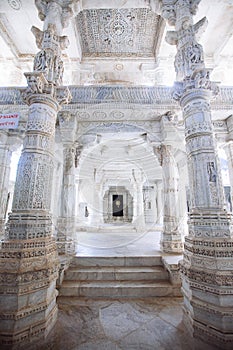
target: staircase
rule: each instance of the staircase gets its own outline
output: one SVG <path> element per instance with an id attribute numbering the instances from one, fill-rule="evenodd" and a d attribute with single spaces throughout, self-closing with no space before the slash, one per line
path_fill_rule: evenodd
<path id="1" fill-rule="evenodd" d="M 133 298 L 181 296 L 180 287 L 171 284 L 169 280 L 169 275 L 162 263 L 161 256 L 140 256 L 124 257 L 118 256 L 116 257 L 74 257 L 71 262 L 69 267 L 65 272 L 64 279 L 59 291 L 59 296 L 64 297 L 80 297 L 97 299 L 98 298 L 107 298 L 111 299 L 118 298 Z"/>

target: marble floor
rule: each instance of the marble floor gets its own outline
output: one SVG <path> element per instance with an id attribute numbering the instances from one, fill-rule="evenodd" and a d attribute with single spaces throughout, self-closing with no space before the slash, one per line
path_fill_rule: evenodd
<path id="1" fill-rule="evenodd" d="M 152 228 L 148 227 L 143 230 L 137 232 L 132 230 L 126 231 L 124 227 L 117 226 L 114 230 L 104 230 L 87 232 L 78 231 L 76 237 L 76 256 L 83 257 L 112 257 L 121 256 L 125 257 L 136 256 L 162 256 L 168 264 L 177 264 L 182 259 L 183 255 L 181 254 L 173 254 L 165 253 L 160 250 L 161 228 L 162 227 L 158 226 L 152 230 Z"/>
<path id="2" fill-rule="evenodd" d="M 64 298 L 58 298 L 59 312 L 58 321 L 55 328 L 52 331 L 45 342 L 21 349 L 34 350 L 34 349 L 47 350 L 189 350 L 193 349 L 198 350 L 214 350 L 214 348 L 202 343 L 194 346 L 193 340 L 186 335 L 182 321 L 182 298 L 158 298 L 128 301 L 116 300 L 82 300 L 74 298 Z"/>
<path id="3" fill-rule="evenodd" d="M 105 226 L 104 230 L 84 231 L 77 232 L 76 241 L 76 254 L 79 256 L 135 256 L 139 255 L 142 256 L 146 255 L 149 256 L 161 254 L 160 247 L 160 238 L 161 234 L 160 227 L 157 227 L 153 230 L 146 228 L 137 232 L 133 230 L 128 230 L 123 226 L 115 226 L 114 228 Z"/>

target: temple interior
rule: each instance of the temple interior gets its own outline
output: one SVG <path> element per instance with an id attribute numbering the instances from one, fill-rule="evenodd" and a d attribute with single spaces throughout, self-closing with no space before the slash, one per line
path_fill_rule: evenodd
<path id="1" fill-rule="evenodd" d="M 0 0 L 0 280 L 0 349 L 55 350 L 140 350 L 189 350 L 233 349 L 233 227 L 232 222 L 233 178 L 233 1 L 227 0 Z"/>

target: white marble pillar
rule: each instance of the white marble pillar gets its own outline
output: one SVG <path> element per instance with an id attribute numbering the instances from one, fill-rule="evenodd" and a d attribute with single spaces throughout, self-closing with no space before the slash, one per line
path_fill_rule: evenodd
<path id="1" fill-rule="evenodd" d="M 57 226 L 57 245 L 59 254 L 73 254 L 75 251 L 75 209 L 76 194 L 75 177 L 75 148 L 72 144 L 66 143 L 68 144 L 64 144 L 63 151 L 63 178 L 61 192 L 61 202 L 60 215 L 58 219 Z"/>
<path id="2" fill-rule="evenodd" d="M 162 167 L 163 179 L 163 220 L 163 229 L 161 239 L 161 248 L 164 252 L 175 253 L 179 253 L 183 251 L 183 247 L 182 238 L 179 226 L 179 215 L 178 192 L 178 184 L 179 176 L 176 162 L 172 153 L 172 146 L 168 145 L 162 145 L 155 148 L 155 154 L 158 154 L 159 161 Z"/>
<path id="3" fill-rule="evenodd" d="M 144 186 L 143 189 L 143 195 L 144 207 L 144 211 L 145 223 L 147 224 L 151 224 L 156 222 L 157 218 L 156 197 L 155 199 L 155 186 Z"/>
<path id="4" fill-rule="evenodd" d="M 132 172 L 132 179 L 134 196 L 133 197 L 133 223 L 136 227 L 139 230 L 143 229 L 145 225 L 144 209 L 143 192 L 143 184 L 145 180 L 141 169 L 133 169 Z"/>
<path id="5" fill-rule="evenodd" d="M 228 169 L 229 173 L 229 177 L 231 189 L 231 202 L 233 206 L 233 140 L 232 140 L 230 141 L 229 141 L 225 144 L 224 149 L 227 157 Z"/>
<path id="6" fill-rule="evenodd" d="M 77 120 L 74 114 L 67 111 L 63 111 L 58 114 L 59 124 L 59 129 L 63 147 L 63 170 L 61 190 L 60 197 L 61 197 L 60 204 L 60 213 L 57 222 L 57 239 L 58 253 L 61 255 L 67 255 L 67 257 L 75 253 L 76 239 L 76 204 L 78 207 L 80 203 L 76 203 L 76 193 L 75 174 L 79 165 L 82 150 L 82 146 L 76 142 Z"/>
<path id="7" fill-rule="evenodd" d="M 133 205 L 133 223 L 138 230 L 141 230 L 145 225 L 144 209 L 143 194 L 143 183 L 135 183 L 133 187 L 134 188 Z"/>
<path id="8" fill-rule="evenodd" d="M 63 64 L 61 60 L 61 48 L 66 47 L 67 37 L 62 37 L 55 24 L 50 22 L 46 14 L 56 13 L 56 22 L 63 22 L 62 14 L 67 14 L 68 9 L 53 1 L 41 4 L 38 0 L 39 11 L 43 11 L 43 16 L 47 21 L 43 31 L 33 28 L 37 43 L 41 51 L 36 55 L 34 63 L 34 72 L 25 74 L 28 85 L 23 93 L 23 97 L 29 106 L 29 112 L 25 138 L 22 153 L 19 161 L 16 179 L 12 211 L 9 217 L 8 228 L 2 246 L 0 260 L 0 317 L 1 321 L 0 334 L 0 348 L 17 348 L 19 344 L 27 348 L 33 341 L 37 342 L 45 338 L 57 320 L 56 289 L 56 283 L 59 265 L 56 244 L 52 236 L 52 223 L 50 211 L 51 205 L 51 194 L 53 175 L 53 162 L 55 125 L 59 108 L 62 103 L 70 102 L 70 94 L 67 88 L 59 87 L 62 78 Z"/>
<path id="9" fill-rule="evenodd" d="M 93 201 L 92 214 L 91 221 L 93 224 L 94 225 L 99 225 L 103 223 L 103 193 L 102 187 L 103 187 L 101 183 L 96 183 L 94 182 Z"/>
<path id="10" fill-rule="evenodd" d="M 178 167 L 179 177 L 178 194 L 179 192 L 178 199 L 178 207 L 179 223 L 179 227 L 182 239 L 183 241 L 185 237 L 188 233 L 188 226 L 187 197 L 186 193 L 187 183 L 188 174 L 187 173 L 187 163 L 186 158 L 184 162 L 179 162 Z"/>
<path id="11" fill-rule="evenodd" d="M 8 139 L 8 136 L 6 132 L 2 131 L 0 133 L 0 175 L 1 173 L 0 180 L 0 239 L 4 239 L 6 217 L 7 203 L 9 184 L 10 169 L 11 159 L 12 152 L 7 143 Z"/>
<path id="12" fill-rule="evenodd" d="M 156 196 L 157 202 L 157 222 L 160 226 L 161 225 L 163 224 L 163 182 L 161 181 L 157 181 L 157 198 Z"/>
<path id="13" fill-rule="evenodd" d="M 205 17 L 194 25 L 193 17 L 199 1 L 192 0 L 172 1 L 168 3 L 164 0 L 162 5 L 162 16 L 167 19 L 169 24 L 175 27 L 175 31 L 167 33 L 166 40 L 177 47 L 177 52 L 175 60 L 175 67 L 177 75 L 177 80 L 174 91 L 174 96 L 180 103 L 183 113 L 188 164 L 191 205 L 189 216 L 189 235 L 185 238 L 184 257 L 181 263 L 182 289 L 184 297 L 184 306 L 183 311 L 184 323 L 196 343 L 196 348 L 200 348 L 199 341 L 207 342 L 221 349 L 232 349 L 233 345 L 232 315 L 233 311 L 232 297 L 233 293 L 233 277 L 232 273 L 233 265 L 232 249 L 233 245 L 232 217 L 224 209 L 223 190 L 219 165 L 213 135 L 210 103 L 211 97 L 218 92 L 216 85 L 209 80 L 210 72 L 205 68 L 203 48 L 197 41 L 196 35 L 207 25 Z"/>
<path id="14" fill-rule="evenodd" d="M 144 207 L 143 194 L 143 183 L 139 183 L 137 186 L 137 205 L 138 209 L 137 214 L 138 212 L 137 219 L 137 224 L 139 228 L 143 228 L 145 225 Z"/>
<path id="15" fill-rule="evenodd" d="M 10 132 L 2 131 L 0 133 L 0 175 L 1 173 L 0 180 L 0 239 L 4 239 L 5 227 L 5 223 L 7 219 L 6 214 L 7 216 L 7 210 L 9 203 L 9 186 L 10 178 L 11 164 L 12 152 L 19 148 L 23 141 L 21 137 L 15 133 L 12 136 Z"/>
<path id="16" fill-rule="evenodd" d="M 133 187 L 133 223 L 135 222 L 138 216 L 138 201 L 137 190 L 137 186 L 134 182 Z"/>

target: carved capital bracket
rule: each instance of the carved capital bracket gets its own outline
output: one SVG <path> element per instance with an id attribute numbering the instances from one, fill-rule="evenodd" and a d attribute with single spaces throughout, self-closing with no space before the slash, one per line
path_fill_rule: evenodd
<path id="1" fill-rule="evenodd" d="M 173 85 L 172 95 L 173 99 L 177 101 L 180 101 L 181 97 L 186 93 L 194 91 L 194 92 L 198 90 L 198 91 L 202 90 L 208 92 L 209 92 L 209 97 L 213 99 L 218 95 L 220 90 L 219 87 L 216 82 L 212 82 L 210 79 L 210 70 L 205 68 L 199 70 L 195 70 L 191 76 L 183 80 L 183 82 L 175 82 L 174 87 Z"/>
<path id="2" fill-rule="evenodd" d="M 51 0 L 35 0 L 35 4 L 38 10 L 38 14 L 40 19 L 45 22 L 44 23 L 44 29 L 47 29 L 48 25 L 51 23 L 56 25 L 57 32 L 60 33 L 62 32 L 62 29 L 67 27 L 69 23 L 70 18 L 73 16 L 73 12 L 71 7 L 70 6 L 73 0 L 69 1 Z"/>
<path id="3" fill-rule="evenodd" d="M 82 152 L 84 147 L 82 146 L 84 145 L 78 144 L 80 145 L 76 145 L 75 152 L 75 168 L 77 168 L 79 164 L 80 158 Z"/>
<path id="4" fill-rule="evenodd" d="M 162 17 L 167 21 L 170 26 L 177 26 L 179 23 L 182 27 L 186 27 L 189 26 L 192 22 L 192 16 L 195 15 L 199 4 L 201 0 L 184 0 L 180 1 L 174 0 L 159 0 L 159 7 L 157 4 L 157 8 L 159 8 Z"/>
<path id="5" fill-rule="evenodd" d="M 180 1 L 166 0 L 162 0 L 162 9 L 161 13 L 164 18 L 170 25 L 175 27 L 175 31 L 168 31 L 165 38 L 168 43 L 177 47 L 177 53 L 175 59 L 175 68 L 177 76 L 177 81 L 184 82 L 184 88 L 200 88 L 211 89 L 216 93 L 217 89 L 215 84 L 210 81 L 209 77 L 210 71 L 205 69 L 203 48 L 198 42 L 201 35 L 207 27 L 208 22 L 206 16 L 194 24 L 193 21 L 193 16 L 196 12 L 200 0 L 184 0 Z"/>
<path id="6" fill-rule="evenodd" d="M 33 71 L 39 72 L 43 72 L 45 77 L 49 83 L 58 86 L 62 84 L 62 80 L 64 68 L 62 59 L 61 58 L 61 51 L 68 47 L 69 43 L 68 36 L 61 36 L 63 28 L 67 27 L 69 20 L 73 14 L 71 7 L 69 6 L 72 1 L 44 0 L 36 0 L 35 3 L 39 12 L 39 16 L 42 21 L 44 21 L 44 28 L 41 30 L 33 26 L 31 30 L 35 37 L 37 46 L 41 50 L 35 55 Z"/>
<path id="7" fill-rule="evenodd" d="M 37 72 L 42 72 L 47 80 L 51 83 L 57 86 L 62 84 L 63 71 L 64 72 L 63 62 L 61 58 L 61 51 L 69 46 L 69 41 L 67 36 L 61 36 L 57 35 L 56 27 L 55 24 L 49 24 L 46 30 L 42 31 L 34 26 L 32 27 L 32 31 L 36 39 L 37 46 L 40 50 L 36 55 L 34 59 L 34 63 L 33 70 Z"/>
<path id="8" fill-rule="evenodd" d="M 45 86 L 48 85 L 48 82 L 45 77 L 43 72 L 28 72 L 23 74 L 26 76 L 28 86 L 27 87 L 26 89 L 22 91 L 22 96 L 25 101 L 29 106 L 30 104 L 31 97 L 35 95 L 36 94 L 41 94 L 45 92 Z"/>
<path id="9" fill-rule="evenodd" d="M 74 143 L 77 130 L 77 121 L 75 115 L 69 111 L 63 110 L 58 113 L 57 127 L 58 125 L 61 137 L 61 140 L 63 144 L 67 144 Z"/>
<path id="10" fill-rule="evenodd" d="M 64 105 L 65 104 L 69 104 L 71 102 L 72 98 L 72 96 L 68 87 L 60 87 L 56 89 L 56 97 L 60 106 Z"/>
<path id="11" fill-rule="evenodd" d="M 163 166 L 170 163 L 170 160 L 172 156 L 171 153 L 171 147 L 172 146 L 168 145 L 161 144 L 161 145 L 153 147 L 154 153 L 157 157 L 160 165 Z"/>
<path id="12" fill-rule="evenodd" d="M 72 97 L 68 87 L 54 87 L 54 85 L 49 83 L 45 77 L 43 72 L 39 72 L 35 71 L 33 72 L 29 72 L 25 73 L 26 79 L 27 79 L 28 87 L 21 92 L 23 98 L 28 105 L 30 105 L 35 102 L 43 101 L 47 104 L 52 101 L 56 106 L 57 111 L 63 104 L 67 104 L 71 101 Z"/>

